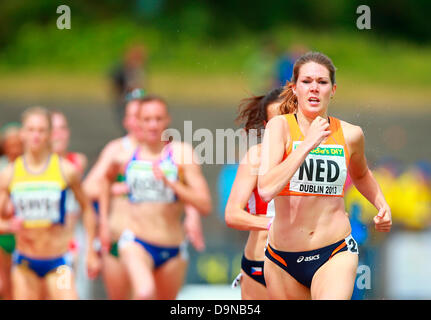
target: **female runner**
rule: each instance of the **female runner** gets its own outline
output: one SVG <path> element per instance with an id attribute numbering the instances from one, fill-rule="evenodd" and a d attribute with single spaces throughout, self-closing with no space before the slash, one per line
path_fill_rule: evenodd
<path id="1" fill-rule="evenodd" d="M 127 188 L 124 175 L 120 173 L 115 176 L 115 181 L 112 185 L 111 190 L 109 218 L 100 222 L 109 224 L 100 226 L 100 236 L 102 247 L 102 274 L 109 299 L 117 300 L 130 298 L 130 282 L 124 266 L 119 259 L 118 246 L 118 241 L 126 226 L 125 222 L 130 206 L 127 196 Z M 119 154 L 126 159 L 130 159 L 137 146 L 137 116 L 139 112 L 142 96 L 136 96 L 132 95 L 128 99 L 125 109 L 125 113 L 123 121 L 123 125 L 128 134 L 120 138 L 113 140 L 106 145 L 102 151 L 97 161 L 88 174 L 84 182 L 84 188 L 87 194 L 91 196 L 94 201 L 98 201 L 100 189 L 99 186 L 110 164 Z M 185 206 L 186 215 L 184 225 L 188 236 L 196 249 L 201 251 L 205 247 L 202 233 L 200 217 L 199 213 L 191 206 Z"/>
<path id="2" fill-rule="evenodd" d="M 261 162 L 258 181 L 259 194 L 266 202 L 275 198 L 276 215 L 269 231 L 268 244 L 265 254 L 264 273 L 270 299 L 351 299 L 358 261 L 358 247 L 351 235 L 351 228 L 344 206 L 344 185 L 348 171 L 355 186 L 378 210 L 378 214 L 374 218 L 375 226 L 378 231 L 389 232 L 391 227 L 391 212 L 379 186 L 368 167 L 364 152 L 364 135 L 361 128 L 327 115 L 330 101 L 336 90 L 335 75 L 335 68 L 329 57 L 317 52 L 309 52 L 299 58 L 295 64 L 291 83 L 287 84 L 282 95 L 285 99 L 284 103 L 294 114 L 280 115 L 269 121 L 263 140 Z"/>
<path id="3" fill-rule="evenodd" d="M 39 107 L 33 107 L 24 112 L 22 116 L 22 134 L 24 145 L 24 154 L 3 170 L 0 175 L 0 212 L 3 212 L 7 199 L 11 197 L 14 207 L 15 217 L 22 223 L 16 234 L 16 249 L 13 255 L 12 282 L 13 298 L 18 299 L 77 299 L 73 270 L 69 268 L 68 247 L 70 237 L 64 224 L 65 220 L 65 190 L 70 186 L 84 213 L 84 223 L 87 233 L 87 244 L 86 253 L 88 275 L 92 278 L 96 276 L 99 269 L 99 263 L 97 254 L 92 248 L 91 244 L 95 234 L 95 220 L 94 213 L 87 199 L 81 190 L 79 175 L 75 168 L 66 160 L 51 151 L 51 118 L 49 112 Z"/>
<path id="4" fill-rule="evenodd" d="M 101 224 L 105 222 L 108 224 L 99 226 L 99 235 L 102 246 L 102 272 L 104 284 L 109 299 L 117 300 L 130 298 L 130 286 L 128 277 L 124 267 L 118 258 L 118 241 L 125 228 L 125 216 L 129 210 L 129 205 L 124 187 L 124 175 L 118 174 L 115 179 L 116 180 L 111 189 L 109 219 L 98 222 Z M 95 202 L 99 202 L 100 190 L 100 185 L 104 175 L 108 169 L 109 165 L 117 155 L 121 155 L 127 158 L 131 158 L 137 145 L 136 135 L 137 121 L 137 117 L 140 106 L 140 100 L 132 98 L 128 101 L 125 107 L 125 112 L 123 120 L 123 125 L 127 132 L 127 135 L 110 141 L 104 148 L 95 164 L 87 175 L 83 183 L 86 194 Z"/>
<path id="5" fill-rule="evenodd" d="M 11 274 L 12 254 L 15 248 L 15 239 L 13 227 L 14 228 L 13 219 L 9 219 L 13 216 L 13 208 L 12 204 L 9 200 L 7 206 L 7 219 L 0 218 L 0 288 L 0 294 L 3 299 L 9 300 L 12 298 L 11 287 Z M 2 129 L 2 147 L 4 154 L 0 159 L 0 171 L 4 169 L 8 164 L 13 162 L 16 158 L 22 154 L 23 150 L 22 140 L 20 134 L 20 125 L 17 123 L 8 123 Z"/>
<path id="6" fill-rule="evenodd" d="M 83 177 L 88 161 L 86 156 L 82 153 L 68 151 L 70 136 L 70 131 L 67 119 L 65 115 L 59 111 L 51 112 L 52 130 L 52 136 L 51 140 L 52 146 L 52 151 L 56 153 L 60 156 L 68 160 L 72 164 L 78 172 L 81 178 Z M 75 228 L 81 212 L 81 209 L 71 189 L 67 189 L 66 196 L 66 225 L 72 239 L 70 246 L 71 249 L 77 249 L 74 237 Z"/>
<path id="7" fill-rule="evenodd" d="M 264 300 L 268 298 L 265 281 L 263 273 L 264 253 L 267 236 L 267 227 L 274 214 L 273 200 L 268 204 L 261 199 L 257 191 L 257 175 L 260 162 L 259 157 L 261 144 L 251 147 L 239 165 L 237 173 L 225 210 L 225 220 L 227 225 L 232 228 L 250 231 L 241 262 L 241 274 L 237 279 L 241 281 L 241 293 L 242 299 Z M 283 100 L 280 96 L 283 88 L 275 88 L 266 95 L 245 99 L 240 107 L 242 108 L 238 119 L 245 122 L 245 129 L 248 134 L 252 129 L 259 130 L 265 127 L 266 123 L 275 116 L 281 114 L 280 105 Z"/>
<path id="8" fill-rule="evenodd" d="M 185 236 L 181 219 L 184 205 L 190 205 L 202 214 L 208 214 L 212 208 L 208 187 L 199 167 L 195 161 L 192 148 L 186 144 L 178 142 L 165 143 L 162 139 L 162 134 L 169 124 L 170 119 L 165 102 L 159 98 L 148 96 L 142 100 L 139 116 L 138 145 L 131 158 L 118 154 L 107 172 L 103 196 L 100 200 L 101 226 L 106 226 L 110 189 L 110 185 L 119 171 L 124 173 L 127 185 L 130 207 L 126 222 L 127 226 L 119 241 L 119 257 L 126 267 L 132 285 L 133 297 L 137 299 L 175 299 L 184 279 L 187 262 L 184 256 L 184 244 Z"/>
<path id="9" fill-rule="evenodd" d="M 80 254 L 81 249 L 85 246 L 85 231 L 82 225 L 77 223 L 81 216 L 81 208 L 72 191 L 69 187 L 66 191 L 66 199 L 65 206 L 66 214 L 65 225 L 70 237 L 69 250 L 72 260 L 79 295 L 84 298 L 88 295 L 90 285 L 85 274 L 85 264 L 83 260 Z M 67 118 L 62 112 L 58 111 L 51 112 L 52 130 L 51 140 L 53 152 L 66 159 L 73 165 L 80 175 L 81 181 L 88 163 L 87 157 L 82 153 L 69 151 L 70 134 L 70 130 Z"/>

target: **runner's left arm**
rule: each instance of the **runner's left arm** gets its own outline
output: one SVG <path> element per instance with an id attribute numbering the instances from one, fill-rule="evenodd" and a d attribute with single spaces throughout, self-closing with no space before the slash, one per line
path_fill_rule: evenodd
<path id="1" fill-rule="evenodd" d="M 68 185 L 74 193 L 76 199 L 79 203 L 82 209 L 83 215 L 83 222 L 87 237 L 86 253 L 87 259 L 87 267 L 89 278 L 95 278 L 100 270 L 100 263 L 97 252 L 93 246 L 94 240 L 96 236 L 96 215 L 88 197 L 85 194 L 82 188 L 80 180 L 80 174 L 71 164 L 64 161 L 62 164 L 63 171 L 68 184 Z"/>
<path id="2" fill-rule="evenodd" d="M 189 239 L 193 246 L 197 251 L 204 251 L 205 247 L 205 240 L 202 229 L 201 216 L 198 210 L 194 207 L 188 204 L 186 204 L 184 208 L 185 214 L 184 222 L 183 223 L 187 238 Z"/>
<path id="3" fill-rule="evenodd" d="M 12 164 L 9 164 L 8 166 L 3 169 L 0 173 L 0 215 L 4 218 L 7 214 L 6 210 L 8 202 L 10 197 L 8 189 L 10 181 L 11 181 L 13 172 L 13 168 Z"/>
<path id="4" fill-rule="evenodd" d="M 194 152 L 191 146 L 184 143 L 180 145 L 176 145 L 176 151 L 174 151 L 174 157 L 183 170 L 184 178 L 185 182 L 177 181 L 171 181 L 167 179 L 158 167 L 154 168 L 156 176 L 163 179 L 165 183 L 172 188 L 180 200 L 186 204 L 192 205 L 199 212 L 203 215 L 207 215 L 211 212 L 212 206 L 209 188 L 201 170 L 200 166 L 197 162 Z"/>

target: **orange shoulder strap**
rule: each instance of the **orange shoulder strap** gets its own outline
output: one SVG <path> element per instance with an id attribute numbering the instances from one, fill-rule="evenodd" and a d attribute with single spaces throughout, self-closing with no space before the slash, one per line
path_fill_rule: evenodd
<path id="1" fill-rule="evenodd" d="M 292 141 L 303 140 L 304 137 L 303 136 L 299 128 L 296 118 L 294 114 L 286 114 L 285 116 L 288 123 L 290 134 Z"/>
<path id="2" fill-rule="evenodd" d="M 334 143 L 339 145 L 343 145 L 345 150 L 346 162 L 349 163 L 349 154 L 347 146 L 345 140 L 341 124 L 339 119 L 333 117 L 329 117 L 330 119 L 330 124 L 331 136 Z"/>

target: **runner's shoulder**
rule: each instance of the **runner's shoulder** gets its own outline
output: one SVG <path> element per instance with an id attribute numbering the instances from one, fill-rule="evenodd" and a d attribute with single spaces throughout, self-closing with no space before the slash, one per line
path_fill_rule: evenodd
<path id="1" fill-rule="evenodd" d="M 171 141 L 173 142 L 169 143 L 170 147 L 172 148 L 173 156 L 176 162 L 180 164 L 188 164 L 195 163 L 196 161 L 196 155 L 194 154 L 194 150 L 191 144 L 186 142 L 176 141 Z"/>
<path id="2" fill-rule="evenodd" d="M 122 138 L 117 138 L 110 141 L 106 144 L 102 150 L 102 153 L 115 152 L 120 151 L 122 147 L 122 139 L 124 138 L 120 137 Z"/>
<path id="3" fill-rule="evenodd" d="M 260 164 L 260 158 L 261 156 L 262 144 L 260 143 L 250 147 L 247 152 L 244 156 L 241 162 L 243 164 L 250 164 L 258 167 Z"/>
<path id="4" fill-rule="evenodd" d="M 265 131 L 270 130 L 276 134 L 278 134 L 282 136 L 286 136 L 287 135 L 289 131 L 289 127 L 288 122 L 285 116 L 286 115 L 278 115 L 269 120 L 265 128 Z"/>
<path id="5" fill-rule="evenodd" d="M 59 158 L 60 162 L 61 170 L 67 183 L 68 184 L 77 180 L 79 181 L 79 178 L 80 174 L 78 170 L 74 164 L 69 160 L 65 158 Z"/>
<path id="6" fill-rule="evenodd" d="M 122 138 L 118 138 L 108 142 L 103 148 L 99 155 L 98 160 L 98 161 L 102 160 L 110 162 L 116 160 L 117 156 L 123 153 Z"/>
<path id="7" fill-rule="evenodd" d="M 269 125 L 276 126 L 287 126 L 288 124 L 286 117 L 286 115 L 276 115 L 268 121 L 267 126 Z"/>
<path id="8" fill-rule="evenodd" d="M 343 132 L 343 134 L 347 143 L 357 143 L 363 140 L 364 138 L 364 133 L 361 127 L 342 120 L 340 120 L 340 124 L 342 128 Z"/>

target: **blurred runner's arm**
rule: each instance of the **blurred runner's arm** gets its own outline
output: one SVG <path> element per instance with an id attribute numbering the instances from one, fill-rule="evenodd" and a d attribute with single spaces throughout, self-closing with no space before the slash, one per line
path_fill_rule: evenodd
<path id="1" fill-rule="evenodd" d="M 0 215 L 5 218 L 8 214 L 7 213 L 7 205 L 10 197 L 8 189 L 9 184 L 12 179 L 13 171 L 13 164 L 8 164 L 0 173 Z"/>
<path id="2" fill-rule="evenodd" d="M 165 182 L 168 186 L 172 188 L 180 200 L 186 204 L 192 205 L 199 212 L 203 215 L 208 215 L 211 211 L 212 207 L 211 198 L 208 186 L 200 167 L 197 163 L 195 157 L 192 147 L 186 144 L 178 144 L 178 157 L 175 157 L 180 161 L 179 165 L 183 170 L 185 183 L 178 181 L 169 181 L 157 165 L 154 166 L 154 174 Z"/>
<path id="3" fill-rule="evenodd" d="M 99 235 L 102 246 L 102 251 L 107 252 L 110 248 L 110 235 L 108 219 L 109 215 L 109 209 L 111 193 L 111 186 L 116 177 L 120 171 L 120 165 L 113 161 L 107 165 L 107 170 L 103 175 L 100 181 L 99 208 Z"/>
<path id="4" fill-rule="evenodd" d="M 13 166 L 14 165 L 10 164 L 0 172 L 0 216 L 7 219 L 0 219 L 0 234 L 5 233 L 12 233 L 16 232 L 21 228 L 22 224 L 22 219 L 16 218 L 13 214 L 13 207 L 11 203 L 8 188 L 9 183 L 11 180 L 13 172 Z"/>
<path id="5" fill-rule="evenodd" d="M 253 215 L 244 210 L 253 191 L 253 190 L 257 183 L 257 173 L 259 160 L 258 157 L 252 157 L 253 154 L 257 153 L 257 148 L 256 146 L 249 149 L 249 150 L 242 160 L 238 168 L 236 177 L 232 187 L 231 191 L 225 210 L 225 221 L 228 227 L 234 228 L 240 230 L 267 230 L 268 224 L 271 218 Z"/>
<path id="6" fill-rule="evenodd" d="M 88 160 L 85 154 L 81 153 L 77 153 L 78 163 L 79 171 L 82 179 L 82 177 L 83 177 L 88 164 Z"/>
<path id="7" fill-rule="evenodd" d="M 203 233 L 200 213 L 196 210 L 193 206 L 186 204 L 184 209 L 185 211 L 185 218 L 183 223 L 184 227 L 187 237 L 190 241 L 195 249 L 200 252 L 205 249 L 205 239 Z"/>
<path id="8" fill-rule="evenodd" d="M 76 199 L 79 203 L 82 209 L 83 215 L 83 223 L 86 230 L 86 241 L 87 239 L 86 250 L 88 276 L 92 279 L 96 277 L 100 270 L 100 263 L 98 255 L 93 246 L 93 243 L 96 236 L 96 214 L 88 198 L 85 194 L 81 186 L 79 173 L 71 164 L 66 161 L 62 161 L 62 167 L 67 182 L 69 186 L 74 193 Z"/>
<path id="9" fill-rule="evenodd" d="M 86 194 L 92 200 L 98 199 L 99 195 L 98 191 L 100 182 L 107 170 L 109 166 L 112 161 L 112 157 L 116 154 L 116 145 L 114 142 L 110 142 L 104 147 L 99 156 L 96 162 L 90 170 L 87 175 L 83 182 L 83 187 Z"/>

